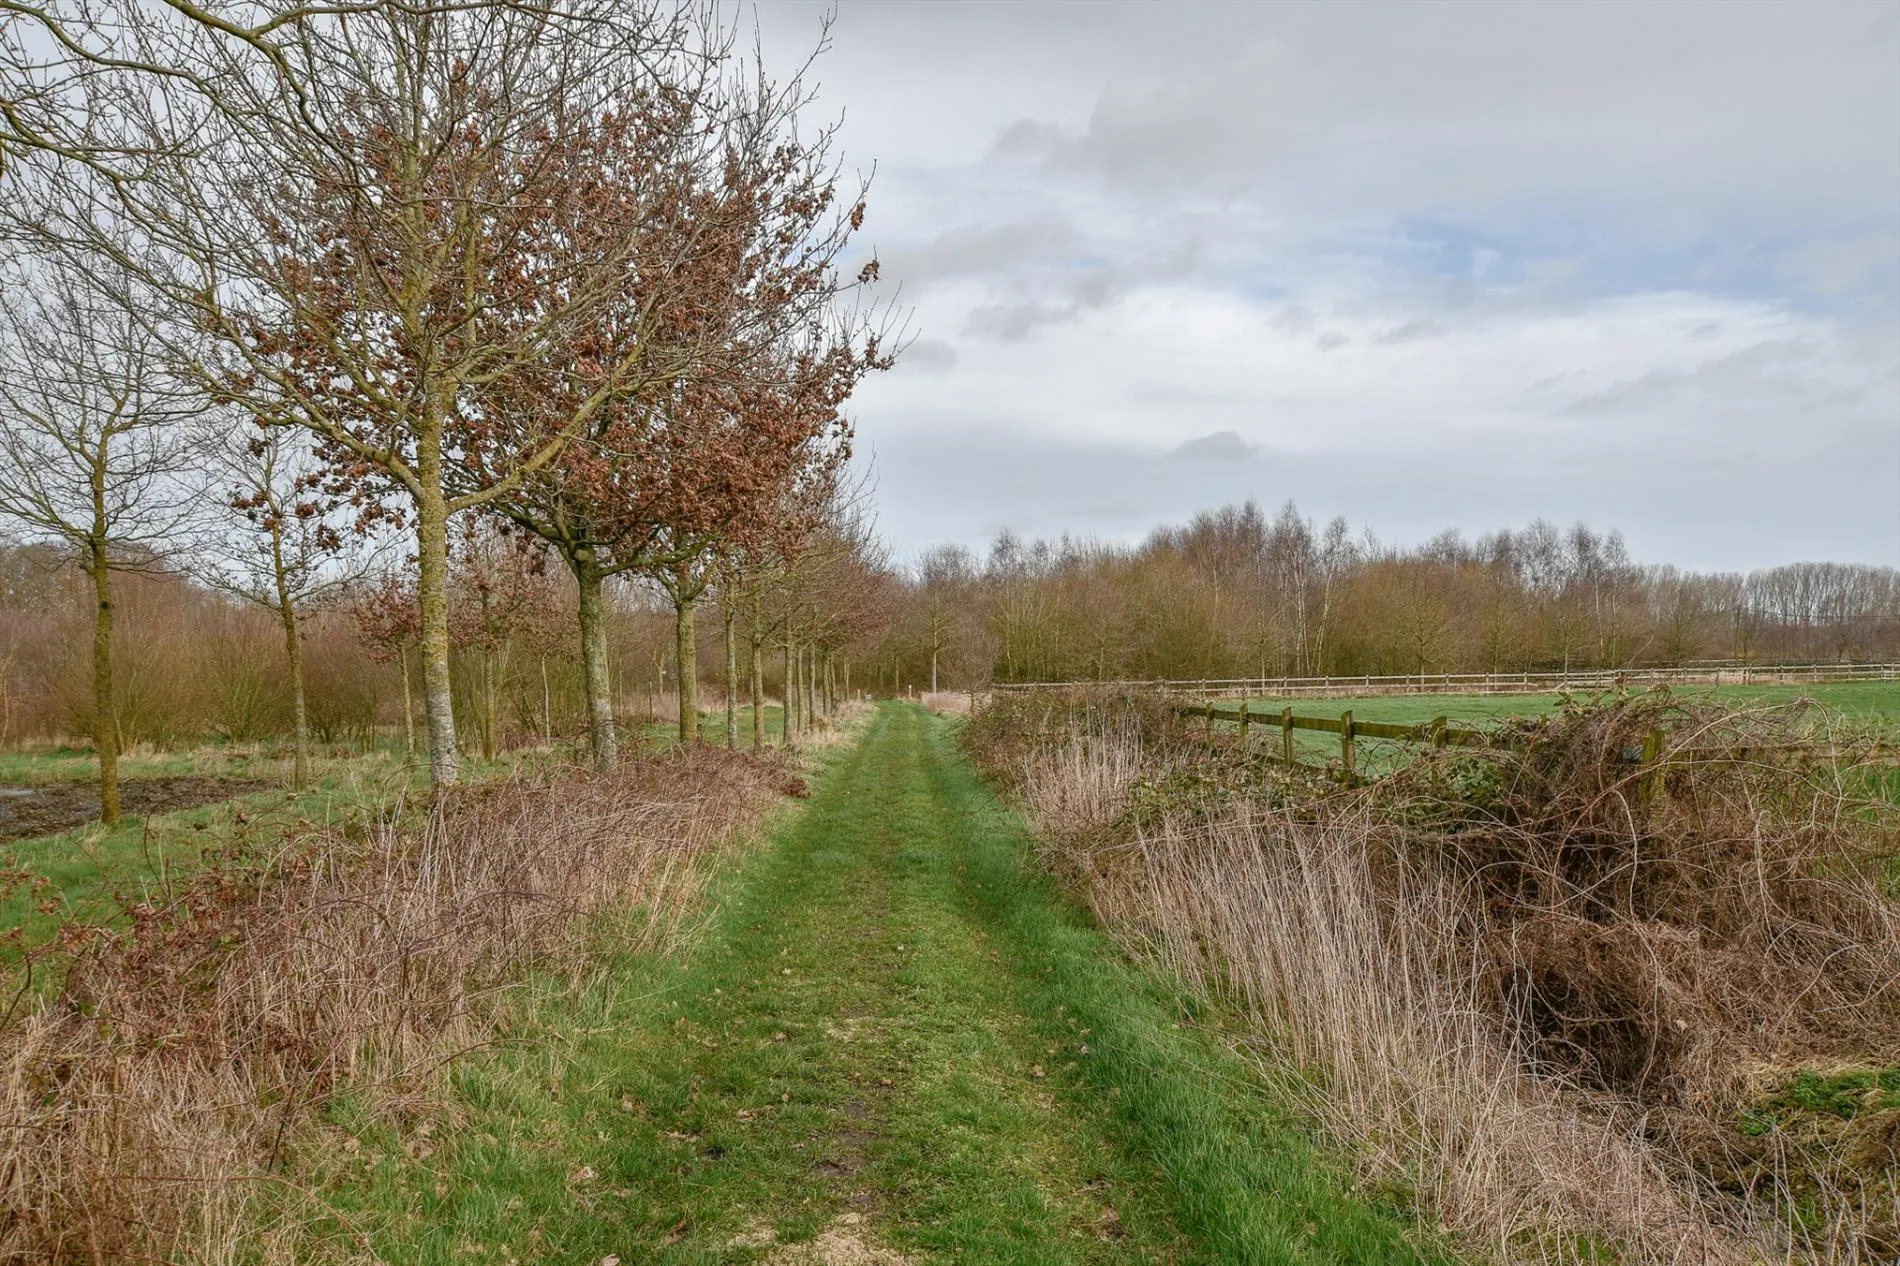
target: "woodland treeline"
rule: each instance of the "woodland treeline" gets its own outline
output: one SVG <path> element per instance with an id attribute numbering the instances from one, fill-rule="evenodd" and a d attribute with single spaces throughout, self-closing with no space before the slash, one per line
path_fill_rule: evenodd
<path id="1" fill-rule="evenodd" d="M 1417 548 L 1383 546 L 1337 520 L 1320 529 L 1289 505 L 1270 519 L 1252 504 L 1206 513 L 1131 548 L 1000 536 L 986 556 L 947 546 L 897 567 L 860 519 L 839 519 L 813 534 L 794 566 L 757 583 L 711 583 L 684 607 L 653 579 L 622 577 L 604 587 L 603 622 L 613 712 L 625 721 L 678 720 L 682 621 L 687 624 L 691 703 L 719 718 L 706 740 L 753 745 L 752 699 L 791 702 L 793 726 L 822 717 L 846 691 L 883 695 L 933 687 L 957 690 L 997 681 L 1534 670 L 1677 665 L 1708 661 L 1900 660 L 1900 570 L 1813 562 L 1737 574 L 1698 574 L 1632 562 L 1617 534 L 1539 524 L 1470 541 L 1449 532 Z M 173 746 L 202 741 L 282 741 L 294 731 L 283 633 L 271 613 L 163 564 L 127 572 L 119 584 L 115 669 L 117 723 L 123 743 Z M 491 528 L 454 537 L 449 589 L 452 702 L 466 749 L 486 754 L 523 743 L 586 738 L 589 719 L 573 578 L 523 539 Z M 412 599 L 402 567 L 394 566 L 341 587 L 310 609 L 300 626 L 308 726 L 316 743 L 422 742 Z M 84 736 L 91 722 L 90 585 L 62 552 L 45 546 L 0 546 L 0 743 Z"/>
<path id="2" fill-rule="evenodd" d="M 1174 679 L 1553 670 L 1679 665 L 1711 660 L 1766 662 L 1900 659 L 1900 569 L 1804 562 L 1741 574 L 1704 574 L 1633 562 L 1619 533 L 1539 522 L 1469 540 L 1450 530 L 1417 547 L 1387 546 L 1339 518 L 1319 527 L 1289 502 L 1271 518 L 1253 503 L 1202 513 L 1185 526 L 1162 528 L 1131 549 L 1071 540 L 1030 542 L 1002 533 L 984 558 L 953 546 L 929 552 L 911 572 L 884 659 L 886 679 L 959 688 L 994 681 L 1067 681 L 1136 678 Z"/>

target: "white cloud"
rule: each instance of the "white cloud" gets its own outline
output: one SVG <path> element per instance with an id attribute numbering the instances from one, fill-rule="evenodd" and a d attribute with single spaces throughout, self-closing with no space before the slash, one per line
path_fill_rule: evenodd
<path id="1" fill-rule="evenodd" d="M 1742 567 L 1813 555 L 1900 563 L 1900 9 L 1888 3 L 1610 6 L 1593 4 L 951 5 L 844 2 L 822 75 L 853 154 L 881 161 L 870 225 L 890 278 L 904 283 L 923 337 L 899 371 L 867 385 L 854 408 L 885 477 L 885 524 L 906 552 L 943 536 L 975 544 L 997 527 L 1126 535 L 1229 496 L 1299 497 L 1310 511 L 1369 522 L 1388 538 L 1575 514 L 1622 526 L 1650 559 Z M 1214 442 L 1253 461 L 1168 461 L 1168 454 Z M 773 5 L 764 16 L 776 39 L 817 10 Z"/>

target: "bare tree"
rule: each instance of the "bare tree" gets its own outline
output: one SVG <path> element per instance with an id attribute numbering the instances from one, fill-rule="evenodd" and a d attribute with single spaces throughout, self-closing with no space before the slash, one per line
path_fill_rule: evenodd
<path id="1" fill-rule="evenodd" d="M 28 257 L 0 281 L 9 301 L 0 307 L 0 509 L 30 539 L 53 542 L 67 550 L 91 582 L 93 597 L 93 734 L 99 762 L 102 820 L 110 826 L 120 819 L 117 769 L 120 744 L 112 675 L 115 571 L 152 566 L 179 537 L 192 510 L 191 490 L 181 477 L 192 454 L 182 419 L 191 401 L 164 368 L 145 330 L 110 296 L 102 295 L 61 261 Z"/>
<path id="2" fill-rule="evenodd" d="M 350 557 L 345 548 L 358 540 L 338 519 L 336 501 L 325 494 L 322 470 L 301 434 L 281 428 L 253 426 L 227 412 L 214 416 L 214 435 L 205 446 L 212 495 L 224 498 L 243 530 L 216 532 L 201 551 L 195 572 L 211 586 L 273 612 L 283 632 L 292 705 L 294 786 L 305 787 L 309 773 L 310 729 L 306 701 L 301 628 L 310 609 L 365 573 L 370 562 L 369 551 L 359 549 Z"/>
<path id="3" fill-rule="evenodd" d="M 404 518 L 416 531 L 420 647 L 432 777 L 448 784 L 458 775 L 447 630 L 448 519 L 490 503 L 554 459 L 603 404 L 654 375 L 647 335 L 678 290 L 667 283 L 679 265 L 721 244 L 719 217 L 700 217 L 692 175 L 721 170 L 728 136 L 705 112 L 721 92 L 730 39 L 711 7 L 649 0 L 578 0 L 553 8 L 499 2 L 416 6 L 396 0 L 294 9 L 250 29 L 179 2 L 117 12 L 117 58 L 140 66 L 90 81 L 83 95 L 86 147 L 25 148 L 9 170 L 12 230 L 55 241 L 96 270 L 126 275 L 168 328 L 191 332 L 174 350 L 204 388 L 266 422 L 310 430 L 334 473 L 354 480 L 361 512 Z M 493 387 L 513 379 L 560 391 L 574 403 L 553 426 L 524 431 L 495 412 Z M 611 306 L 632 328 L 610 348 L 590 345 L 575 333 Z M 139 154 L 136 176 L 72 158 L 73 154 Z"/>

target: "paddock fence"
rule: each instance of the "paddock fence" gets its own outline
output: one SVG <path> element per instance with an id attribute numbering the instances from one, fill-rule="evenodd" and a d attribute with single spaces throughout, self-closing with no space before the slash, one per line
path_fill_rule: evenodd
<path id="1" fill-rule="evenodd" d="M 1791 685 L 1870 681 L 1900 681 L 1900 664 L 1809 663 L 1772 665 L 1718 665 L 1639 669 L 1611 669 L 1563 672 L 1451 673 L 1173 680 L 1089 680 L 1023 683 L 993 683 L 988 689 L 1001 692 L 1074 689 L 1163 690 L 1191 700 L 1208 701 L 1253 699 L 1329 698 L 1433 694 L 1523 694 L 1569 692 L 1596 692 L 1624 687 L 1650 687 L 1664 685 Z"/>

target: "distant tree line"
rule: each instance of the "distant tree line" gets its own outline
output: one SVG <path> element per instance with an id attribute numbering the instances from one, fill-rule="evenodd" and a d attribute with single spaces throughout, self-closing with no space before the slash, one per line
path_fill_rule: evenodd
<path id="1" fill-rule="evenodd" d="M 886 680 L 924 688 L 960 688 L 995 681 L 1301 676 L 1589 669 L 1735 662 L 1900 659 L 1900 570 L 1891 567 L 1801 562 L 1742 574 L 1692 572 L 1632 561 L 1621 535 L 1578 524 L 1566 530 L 1544 521 L 1471 539 L 1450 530 L 1415 548 L 1385 545 L 1339 518 L 1319 527 L 1289 502 L 1271 518 L 1252 502 L 1205 513 L 1127 548 L 1071 539 L 1029 542 L 1005 531 L 983 558 L 956 546 L 928 551 L 907 571 L 890 633 L 876 653 Z"/>

